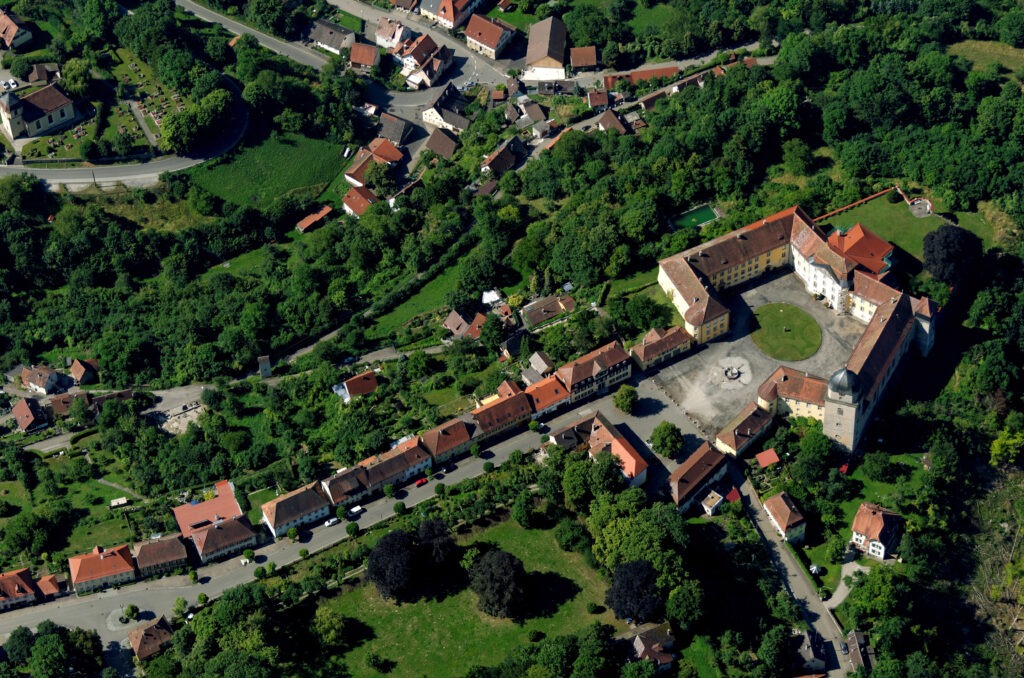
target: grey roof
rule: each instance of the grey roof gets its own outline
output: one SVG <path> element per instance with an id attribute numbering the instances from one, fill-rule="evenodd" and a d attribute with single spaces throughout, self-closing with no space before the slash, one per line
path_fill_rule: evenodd
<path id="1" fill-rule="evenodd" d="M 841 368 L 832 374 L 828 386 L 829 390 L 841 395 L 846 395 L 856 397 L 860 394 L 860 385 L 858 377 L 852 372 L 845 368 Z"/>
<path id="2" fill-rule="evenodd" d="M 420 14 L 427 13 L 437 15 L 440 8 L 441 0 L 422 0 L 420 3 Z"/>
<path id="3" fill-rule="evenodd" d="M 336 49 L 341 49 L 350 45 L 354 41 L 355 37 L 354 32 L 344 27 L 334 23 L 320 19 L 316 19 L 309 34 L 309 40 L 327 45 Z"/>
<path id="4" fill-rule="evenodd" d="M 380 118 L 381 124 L 380 136 L 388 139 L 397 145 L 402 144 L 411 127 L 410 123 L 403 119 L 387 113 L 383 113 Z"/>

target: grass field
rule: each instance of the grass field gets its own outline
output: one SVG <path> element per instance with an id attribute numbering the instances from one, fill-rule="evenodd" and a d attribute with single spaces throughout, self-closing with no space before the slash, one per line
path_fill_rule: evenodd
<path id="1" fill-rule="evenodd" d="M 348 652 L 345 659 L 353 677 L 378 675 L 365 664 L 367 655 L 372 652 L 397 663 L 390 675 L 395 677 L 429 675 L 448 676 L 463 675 L 472 665 L 497 665 L 513 648 L 526 644 L 531 631 L 538 630 L 550 636 L 577 632 L 594 621 L 614 624 L 619 631 L 624 627 L 606 611 L 597 616 L 586 612 L 587 602 L 602 604 L 607 586 L 599 574 L 585 563 L 580 554 L 561 552 L 550 531 L 526 530 L 509 521 L 483 531 L 468 540 L 491 542 L 519 557 L 528 573 L 543 572 L 555 573 L 572 581 L 580 590 L 575 595 L 561 602 L 550 616 L 528 619 L 522 624 L 490 617 L 478 611 L 474 594 L 468 589 L 440 600 L 427 600 L 399 606 L 382 601 L 372 584 L 341 595 L 326 603 L 345 616 L 355 618 L 373 630 L 373 638 Z"/>
<path id="2" fill-rule="evenodd" d="M 684 321 L 678 310 L 672 303 L 662 288 L 658 284 L 653 284 L 636 293 L 649 297 L 660 305 L 665 306 L 671 309 L 671 315 L 670 324 L 681 327 L 684 327 Z"/>
<path id="3" fill-rule="evenodd" d="M 0 483 L 0 500 L 23 509 L 30 509 L 32 505 L 30 495 L 23 485 L 18 481 L 6 481 Z M 0 518 L 0 531 L 4 528 L 10 517 L 5 518 Z"/>
<path id="4" fill-rule="evenodd" d="M 890 203 L 883 197 L 868 202 L 851 210 L 842 213 L 823 222 L 826 232 L 835 227 L 845 229 L 859 223 L 885 240 L 895 244 L 920 261 L 923 256 L 923 241 L 926 234 L 942 225 L 943 221 L 934 215 L 922 218 L 912 216 L 904 202 Z M 994 239 L 994 229 L 981 214 L 964 212 L 955 214 L 960 225 L 978 235 L 982 240 L 986 249 L 992 246 Z"/>
<path id="5" fill-rule="evenodd" d="M 659 269 L 655 268 L 651 270 L 637 273 L 627 278 L 617 279 L 611 282 L 609 296 L 613 296 L 634 290 L 656 282 Z"/>
<path id="6" fill-rule="evenodd" d="M 262 518 L 261 505 L 277 497 L 277 492 L 275 488 L 267 488 L 249 494 L 248 498 L 250 502 L 251 508 L 246 514 L 252 525 L 258 525 Z"/>
<path id="7" fill-rule="evenodd" d="M 179 231 L 191 227 L 213 222 L 216 218 L 202 216 L 193 209 L 186 200 L 176 202 L 171 200 L 161 199 L 151 204 L 141 201 L 125 201 L 111 202 L 103 206 L 104 210 L 112 214 L 126 218 L 144 228 L 169 232 Z"/>
<path id="8" fill-rule="evenodd" d="M 753 311 L 759 326 L 754 332 L 752 338 L 755 344 L 765 354 L 778 360 L 791 361 L 803 360 L 815 354 L 820 347 L 822 339 L 821 330 L 816 321 L 808 313 L 793 305 L 782 303 L 775 303 L 762 306 Z"/>
<path id="9" fill-rule="evenodd" d="M 891 456 L 892 461 L 905 465 L 910 468 L 910 477 L 903 485 L 874 481 L 866 477 L 861 466 L 857 466 L 850 476 L 852 480 L 863 484 L 859 496 L 841 504 L 842 517 L 840 524 L 844 526 L 840 532 L 847 541 L 851 536 L 850 526 L 861 503 L 866 502 L 876 503 L 883 507 L 892 508 L 895 504 L 894 499 L 900 490 L 913 496 L 919 489 L 925 473 L 921 455 L 909 453 Z M 810 562 L 827 565 L 827 573 L 821 577 L 823 585 L 834 591 L 840 579 L 840 566 L 830 564 L 826 555 L 826 544 L 822 544 L 803 549 Z"/>
<path id="10" fill-rule="evenodd" d="M 952 55 L 962 57 L 970 61 L 974 70 L 983 70 L 993 63 L 997 63 L 1005 69 L 1012 72 L 1016 72 L 1024 68 L 1024 49 L 1015 48 L 1002 42 L 992 41 L 967 40 L 950 46 L 947 51 Z"/>
<path id="11" fill-rule="evenodd" d="M 716 650 L 706 636 L 697 636 L 689 646 L 682 651 L 682 657 L 692 665 L 696 670 L 698 678 L 721 678 L 722 674 L 718 667 L 716 659 Z"/>
<path id="12" fill-rule="evenodd" d="M 424 286 L 414 295 L 388 313 L 377 318 L 375 323 L 368 334 L 371 338 L 393 338 L 401 327 L 418 315 L 439 309 L 443 306 L 446 293 L 453 288 L 456 283 L 458 275 L 458 266 L 453 265 Z"/>
<path id="13" fill-rule="evenodd" d="M 358 17 L 342 10 L 337 10 L 330 20 L 337 24 L 347 28 L 358 34 L 363 33 L 363 21 Z"/>
<path id="14" fill-rule="evenodd" d="M 240 205 L 267 207 L 283 194 L 304 192 L 314 195 L 319 194 L 337 174 L 341 165 L 343 148 L 335 144 L 294 134 L 273 135 L 259 144 L 242 149 L 225 162 L 202 165 L 190 171 L 194 181 L 205 189 L 227 201 Z"/>

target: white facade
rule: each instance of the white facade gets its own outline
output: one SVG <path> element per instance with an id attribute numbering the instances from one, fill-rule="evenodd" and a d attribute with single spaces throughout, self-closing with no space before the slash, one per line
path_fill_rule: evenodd
<path id="1" fill-rule="evenodd" d="M 521 76 L 521 80 L 526 81 L 549 81 L 566 80 L 565 67 L 556 68 L 552 67 L 528 67 Z"/>

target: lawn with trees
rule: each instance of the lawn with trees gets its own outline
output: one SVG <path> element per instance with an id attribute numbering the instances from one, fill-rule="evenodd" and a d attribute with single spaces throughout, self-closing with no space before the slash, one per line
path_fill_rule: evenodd
<path id="1" fill-rule="evenodd" d="M 806 359 L 814 355 L 820 347 L 822 338 L 821 328 L 811 315 L 794 305 L 782 303 L 771 303 L 755 308 L 756 327 L 751 337 L 755 345 L 769 357 L 784 361 L 798 361 Z"/>

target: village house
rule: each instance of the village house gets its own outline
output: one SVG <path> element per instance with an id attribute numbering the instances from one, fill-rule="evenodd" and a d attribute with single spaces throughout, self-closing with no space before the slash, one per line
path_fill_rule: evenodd
<path id="1" fill-rule="evenodd" d="M 632 487 L 638 487 L 643 485 L 647 477 L 648 464 L 642 456 L 614 425 L 610 423 L 604 415 L 598 412 L 592 416 L 580 420 L 550 435 L 554 444 L 566 450 L 571 450 L 586 447 L 589 456 L 593 459 L 602 452 L 608 452 L 615 458 L 626 481 Z"/>
<path id="2" fill-rule="evenodd" d="M 533 413 L 529 399 L 519 386 L 512 382 L 507 380 L 502 382 L 498 389 L 498 393 L 482 400 L 481 406 L 471 412 L 477 425 L 480 437 L 488 437 L 496 435 L 530 419 Z"/>
<path id="3" fill-rule="evenodd" d="M 605 392 L 613 385 L 626 380 L 631 376 L 633 363 L 619 341 L 614 341 L 560 367 L 557 371 L 558 377 L 570 392 L 570 402 L 575 402 L 599 393 Z"/>
<path id="4" fill-rule="evenodd" d="M 30 42 L 33 36 L 31 32 L 25 25 L 23 21 L 16 15 L 0 9 L 0 39 L 2 39 L 4 47 L 9 50 L 16 50 Z"/>
<path id="5" fill-rule="evenodd" d="M 482 313 L 478 312 L 470 319 L 468 319 L 457 311 L 452 310 L 448 315 L 443 322 L 443 327 L 451 332 L 454 339 L 468 339 L 475 340 L 479 339 L 482 328 L 486 320 L 486 316 Z"/>
<path id="6" fill-rule="evenodd" d="M 669 489 L 673 501 L 681 512 L 685 513 L 708 489 L 712 485 L 722 479 L 728 471 L 727 457 L 713 448 L 710 443 L 705 442 L 686 459 L 668 478 Z"/>
<path id="7" fill-rule="evenodd" d="M 851 542 L 859 551 L 880 560 L 884 560 L 897 546 L 901 527 L 902 519 L 898 514 L 871 503 L 862 503 L 858 509 L 853 521 Z"/>
<path id="8" fill-rule="evenodd" d="M 89 553 L 70 557 L 68 561 L 73 589 L 79 594 L 136 580 L 136 571 L 129 546 L 126 544 L 107 550 L 99 546 Z"/>
<path id="9" fill-rule="evenodd" d="M 676 643 L 670 624 L 667 622 L 636 634 L 632 641 L 632 647 L 635 658 L 640 661 L 651 661 L 658 671 L 670 669 L 675 658 L 671 651 Z"/>
<path id="10" fill-rule="evenodd" d="M 243 551 L 248 548 L 253 548 L 260 542 L 257 534 L 252 528 L 247 518 L 243 518 L 221 520 L 203 529 L 193 532 L 191 537 L 200 562 L 204 564 L 225 558 Z"/>
<path id="11" fill-rule="evenodd" d="M 275 539 L 283 537 L 291 528 L 296 528 L 323 519 L 329 515 L 331 506 L 318 482 L 314 482 L 287 493 L 261 505 L 262 520 L 267 526 Z"/>
<path id="12" fill-rule="evenodd" d="M 335 387 L 335 393 L 340 396 L 345 404 L 349 403 L 352 397 L 362 395 L 368 395 L 376 391 L 378 387 L 378 382 L 376 374 L 372 369 L 344 380 L 339 386 Z"/>
<path id="13" fill-rule="evenodd" d="M 758 387 L 757 405 L 772 414 L 790 415 L 798 417 L 811 417 L 820 421 L 824 418 L 824 405 L 828 386 L 825 380 L 781 365 Z"/>
<path id="14" fill-rule="evenodd" d="M 379 136 L 388 140 L 396 146 L 401 146 L 405 141 L 411 130 L 412 126 L 408 121 L 388 113 L 382 113 L 380 117 L 380 129 Z"/>
<path id="15" fill-rule="evenodd" d="M 25 605 L 31 604 L 37 601 L 37 592 L 29 570 L 25 568 L 0 574 L 0 612 L 2 612 Z"/>
<path id="16" fill-rule="evenodd" d="M 377 46 L 363 43 L 354 43 L 350 49 L 349 61 L 351 66 L 359 72 L 364 74 L 369 72 L 380 63 L 380 53 Z"/>
<path id="17" fill-rule="evenodd" d="M 33 64 L 25 80 L 28 84 L 38 86 L 46 85 L 55 80 L 59 80 L 61 76 L 58 63 L 49 62 Z"/>
<path id="18" fill-rule="evenodd" d="M 570 49 L 570 64 L 573 71 L 597 70 L 598 64 L 598 56 L 596 46 L 592 46 L 574 47 Z"/>
<path id="19" fill-rule="evenodd" d="M 393 52 L 393 58 L 401 64 L 401 75 L 406 78 L 406 85 L 414 90 L 422 87 L 432 87 L 438 84 L 444 74 L 453 63 L 454 51 L 446 45 L 439 46 L 428 34 L 424 33 L 414 40 L 407 40 L 395 48 Z"/>
<path id="20" fill-rule="evenodd" d="M 597 128 L 603 132 L 614 131 L 624 135 L 628 133 L 628 130 L 614 110 L 608 109 L 603 114 L 597 121 Z"/>
<path id="21" fill-rule="evenodd" d="M 574 312 L 576 307 L 575 301 L 571 296 L 558 294 L 560 295 L 542 297 L 524 306 L 520 312 L 525 328 L 531 329 L 560 317 L 565 314 Z"/>
<path id="22" fill-rule="evenodd" d="M 36 581 L 36 588 L 41 597 L 39 601 L 46 601 L 63 596 L 68 595 L 66 576 L 62 573 L 45 575 Z"/>
<path id="23" fill-rule="evenodd" d="M 44 428 L 48 425 L 48 421 L 44 412 L 38 401 L 33 398 L 23 398 L 13 406 L 12 411 L 18 430 L 24 433 L 30 433 Z"/>
<path id="24" fill-rule="evenodd" d="M 589 108 L 596 113 L 599 113 L 607 110 L 610 104 L 610 96 L 608 92 L 595 90 L 587 93 L 586 100 Z"/>
<path id="25" fill-rule="evenodd" d="M 689 350 L 691 343 L 691 338 L 682 328 L 675 326 L 664 328 L 653 328 L 645 334 L 641 341 L 630 349 L 630 353 L 641 370 L 646 370 L 671 360 Z"/>
<path id="26" fill-rule="evenodd" d="M 379 19 L 375 35 L 375 44 L 387 50 L 393 50 L 401 43 L 409 37 L 410 33 L 408 28 L 398 21 L 394 21 L 385 16 Z"/>
<path id="27" fill-rule="evenodd" d="M 451 160 L 458 146 L 458 138 L 447 130 L 441 127 L 436 127 L 430 135 L 426 143 L 426 149 L 447 160 Z"/>
<path id="28" fill-rule="evenodd" d="M 793 544 L 799 544 L 803 542 L 805 537 L 806 522 L 803 515 L 797 508 L 791 497 L 784 491 L 769 498 L 764 501 L 764 509 L 768 516 L 771 523 L 779 533 L 783 540 Z"/>
<path id="29" fill-rule="evenodd" d="M 129 642 L 136 657 L 141 662 L 154 656 L 170 645 L 173 639 L 173 631 L 165 617 L 161 616 L 159 618 L 138 628 L 129 631 Z"/>
<path id="30" fill-rule="evenodd" d="M 299 221 L 296 225 L 296 230 L 302 233 L 322 223 L 327 216 L 334 210 L 330 205 L 324 205 L 318 210 L 308 215 Z"/>
<path id="31" fill-rule="evenodd" d="M 750 402 L 716 435 L 715 444 L 717 449 L 724 453 L 739 457 L 757 440 L 769 430 L 772 419 L 771 413 L 758 407 L 756 402 Z"/>
<path id="32" fill-rule="evenodd" d="M 488 18 L 479 14 L 473 14 L 470 18 L 465 31 L 467 46 L 470 50 L 480 53 L 492 59 L 496 59 L 515 35 L 515 28 L 504 21 Z"/>
<path id="33" fill-rule="evenodd" d="M 420 14 L 428 19 L 435 21 L 441 26 L 447 29 L 452 30 L 461 26 L 481 3 L 481 0 L 421 0 L 420 5 Z"/>
<path id="34" fill-rule="evenodd" d="M 21 379 L 22 383 L 28 390 L 43 394 L 51 394 L 63 390 L 63 375 L 52 368 L 42 365 L 27 367 L 23 367 L 21 374 Z"/>
<path id="35" fill-rule="evenodd" d="M 459 418 L 455 418 L 424 432 L 421 436 L 422 443 L 436 462 L 440 463 L 469 450 L 475 433 L 475 427 L 472 423 Z"/>
<path id="36" fill-rule="evenodd" d="M 403 439 L 387 452 L 367 458 L 359 462 L 359 466 L 365 469 L 367 474 L 368 486 L 371 491 L 381 490 L 384 486 L 401 484 L 424 472 L 432 463 L 431 453 L 421 444 L 419 436 L 411 435 Z"/>
<path id="37" fill-rule="evenodd" d="M 67 417 L 71 410 L 72 404 L 76 401 L 83 401 L 85 405 L 87 412 L 91 415 L 95 413 L 95 408 L 92 396 L 87 392 L 79 392 L 74 394 L 66 393 L 55 395 L 51 398 L 48 408 L 50 416 L 55 419 Z"/>
<path id="38" fill-rule="evenodd" d="M 321 19 L 314 19 L 309 35 L 309 39 L 315 46 L 337 55 L 343 50 L 350 49 L 356 43 L 356 37 L 354 32 L 338 24 Z"/>
<path id="39" fill-rule="evenodd" d="M 94 359 L 81 360 L 75 359 L 72 363 L 69 371 L 75 385 L 80 385 L 94 383 L 98 380 L 99 362 Z"/>
<path id="40" fill-rule="evenodd" d="M 200 562 L 204 563 L 239 552 L 256 544 L 258 540 L 256 533 L 251 529 L 235 497 L 233 484 L 226 480 L 215 483 L 213 497 L 202 502 L 196 501 L 174 507 L 173 512 L 183 539 L 193 541 Z"/>
<path id="41" fill-rule="evenodd" d="M 481 172 L 499 177 L 509 170 L 515 167 L 521 157 L 527 154 L 527 150 L 518 136 L 513 136 L 501 143 L 495 151 L 485 158 L 481 165 Z"/>
<path id="42" fill-rule="evenodd" d="M 468 103 L 450 82 L 438 95 L 434 100 L 422 113 L 422 118 L 425 123 L 452 132 L 457 135 L 469 127 L 470 121 L 462 115 Z"/>
<path id="43" fill-rule="evenodd" d="M 565 80 L 567 33 L 565 25 L 558 17 L 553 16 L 530 25 L 528 44 L 525 61 L 526 68 L 521 77 L 525 81 L 556 81 Z"/>
<path id="44" fill-rule="evenodd" d="M 417 10 L 419 4 L 419 0 L 390 0 L 391 5 L 395 9 L 409 13 Z"/>
<path id="45" fill-rule="evenodd" d="M 336 506 L 347 506 L 368 495 L 371 491 L 368 475 L 365 468 L 358 466 L 350 468 L 344 468 L 339 470 L 333 475 L 321 481 L 322 488 L 330 502 Z"/>
<path id="46" fill-rule="evenodd" d="M 371 191 L 365 187 L 361 186 L 353 186 L 346 194 L 343 199 L 343 206 L 346 213 L 358 219 L 365 214 L 370 205 L 380 202 L 378 197 Z"/>
<path id="47" fill-rule="evenodd" d="M 532 419 L 538 419 L 544 415 L 554 412 L 570 401 L 569 389 L 564 385 L 555 373 L 528 385 L 524 392 L 529 400 L 533 412 Z"/>
<path id="48" fill-rule="evenodd" d="M 404 154 L 388 138 L 378 137 L 373 140 L 365 147 L 359 149 L 345 173 L 345 180 L 354 187 L 364 187 L 366 182 L 365 176 L 368 169 L 375 164 L 391 166 L 403 160 Z"/>
<path id="49" fill-rule="evenodd" d="M 147 577 L 166 573 L 185 568 L 187 564 L 187 549 L 179 533 L 162 538 L 150 540 L 136 544 L 134 554 L 140 577 Z"/>

